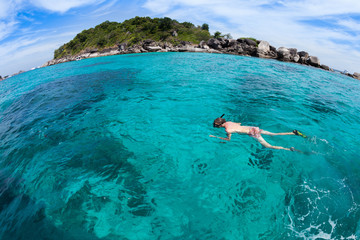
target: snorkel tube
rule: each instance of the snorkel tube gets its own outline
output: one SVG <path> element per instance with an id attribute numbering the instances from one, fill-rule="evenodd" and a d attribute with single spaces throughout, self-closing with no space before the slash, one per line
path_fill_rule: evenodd
<path id="1" fill-rule="evenodd" d="M 218 127 L 222 124 L 226 122 L 226 120 L 222 118 L 225 114 L 222 114 L 221 117 L 218 118 L 214 120 L 213 127 Z"/>

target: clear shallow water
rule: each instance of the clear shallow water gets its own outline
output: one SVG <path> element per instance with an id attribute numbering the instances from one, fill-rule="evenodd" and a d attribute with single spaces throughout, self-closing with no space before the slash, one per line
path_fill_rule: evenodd
<path id="1" fill-rule="evenodd" d="M 25 73 L 0 83 L 0 239 L 324 239 L 357 239 L 360 235 L 360 189 L 359 138 L 357 134 L 360 127 L 360 81 L 312 68 L 269 60 L 228 55 L 183 53 L 160 53 L 127 55 L 90 59 L 57 65 Z M 297 128 L 309 136 L 308 140 L 295 136 L 264 136 L 270 144 L 288 147 L 293 146 L 309 154 L 266 149 L 248 136 L 234 135 L 231 142 L 223 143 L 217 139 L 209 138 L 209 134 L 225 136 L 223 129 L 212 129 L 212 121 L 224 112 L 226 119 L 275 132 L 291 131 Z"/>

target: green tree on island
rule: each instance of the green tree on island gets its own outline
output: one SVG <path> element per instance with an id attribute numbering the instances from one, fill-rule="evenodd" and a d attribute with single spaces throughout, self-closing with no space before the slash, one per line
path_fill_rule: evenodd
<path id="1" fill-rule="evenodd" d="M 139 44 L 143 41 L 149 39 L 156 41 L 162 41 L 172 43 L 173 45 L 177 45 L 183 41 L 190 42 L 197 45 L 202 40 L 206 41 L 211 38 L 208 23 L 197 27 L 193 24 L 189 22 L 185 22 L 181 23 L 168 17 L 161 18 L 139 17 L 135 17 L 121 23 L 106 21 L 92 28 L 85 30 L 78 34 L 69 42 L 56 49 L 54 53 L 54 58 L 56 59 L 67 56 L 78 54 L 82 51 L 94 49 L 99 50 L 112 47 L 116 47 L 124 43 L 129 47 L 135 44 Z"/>
<path id="2" fill-rule="evenodd" d="M 213 37 L 216 38 L 218 38 L 223 37 L 221 33 L 222 32 L 217 31 L 215 32 Z"/>
<path id="3" fill-rule="evenodd" d="M 209 31 L 209 25 L 205 23 L 201 26 L 201 28 L 202 30 Z"/>

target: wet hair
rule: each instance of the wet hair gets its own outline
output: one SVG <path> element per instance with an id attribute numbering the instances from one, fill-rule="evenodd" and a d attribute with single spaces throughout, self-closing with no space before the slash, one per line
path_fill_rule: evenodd
<path id="1" fill-rule="evenodd" d="M 215 119 L 213 123 L 213 127 L 218 127 L 227 121 L 223 118 L 222 117 L 226 114 L 224 114 L 220 117 Z"/>

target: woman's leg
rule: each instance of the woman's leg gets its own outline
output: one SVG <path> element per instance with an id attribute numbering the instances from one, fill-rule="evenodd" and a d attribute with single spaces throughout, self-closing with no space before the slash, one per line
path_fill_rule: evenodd
<path id="1" fill-rule="evenodd" d="M 277 133 L 273 133 L 268 131 L 263 130 L 262 129 L 261 134 L 273 136 L 278 135 L 295 135 L 295 133 L 293 132 Z"/>
<path id="2" fill-rule="evenodd" d="M 262 136 L 258 137 L 260 138 L 255 138 L 257 141 L 265 147 L 268 148 L 277 149 L 281 149 L 291 151 L 291 149 L 290 148 L 286 148 L 279 146 L 273 146 L 268 143 L 264 140 Z"/>

